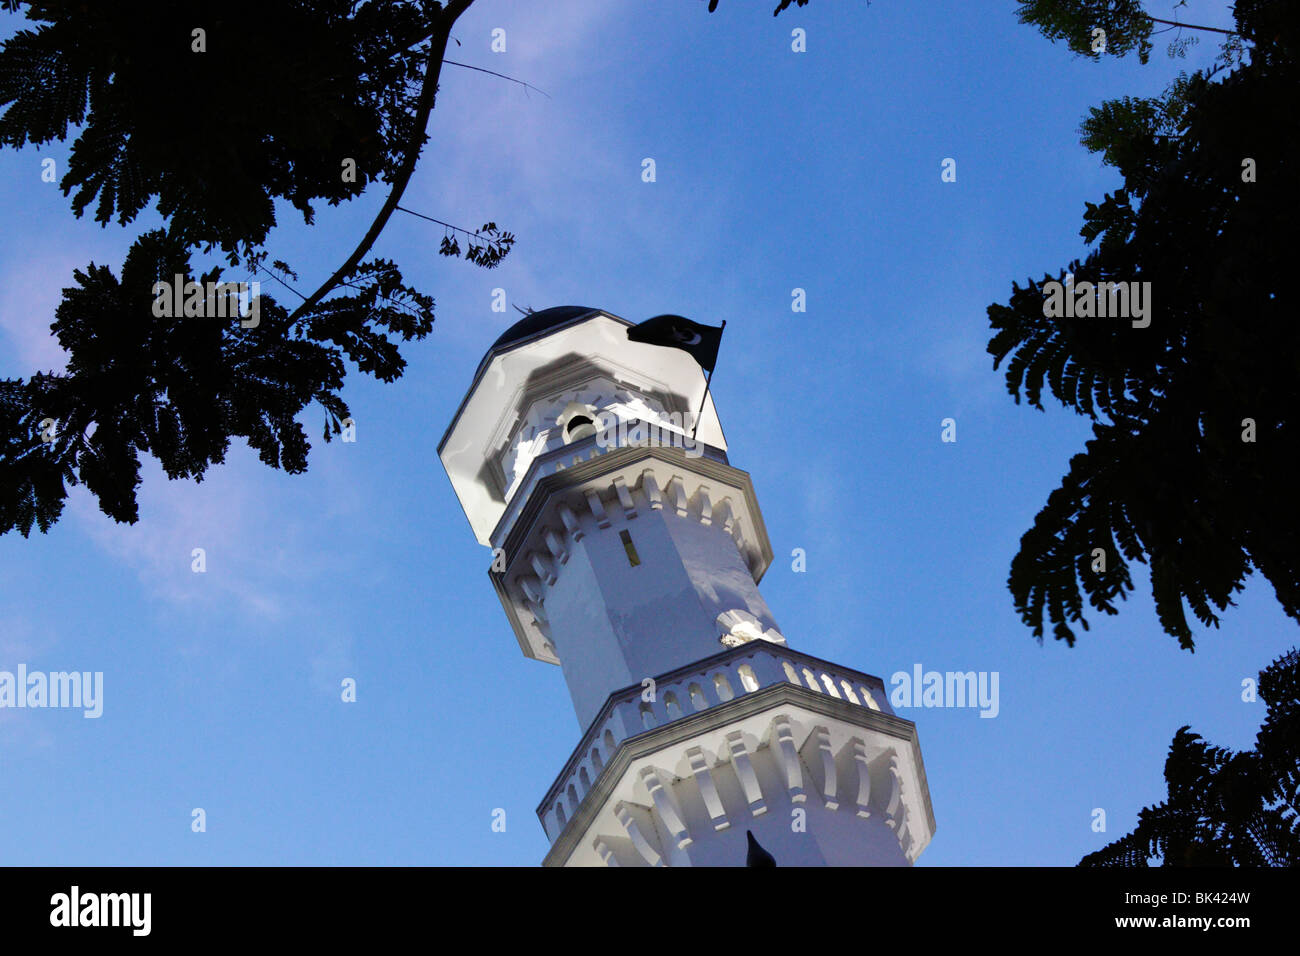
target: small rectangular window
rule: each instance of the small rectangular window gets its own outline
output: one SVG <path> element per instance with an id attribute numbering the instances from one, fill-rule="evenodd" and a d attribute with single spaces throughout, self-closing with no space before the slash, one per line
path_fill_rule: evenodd
<path id="1" fill-rule="evenodd" d="M 630 565 L 634 567 L 640 565 L 640 560 L 629 533 L 627 530 L 621 530 L 619 533 L 627 555 Z"/>

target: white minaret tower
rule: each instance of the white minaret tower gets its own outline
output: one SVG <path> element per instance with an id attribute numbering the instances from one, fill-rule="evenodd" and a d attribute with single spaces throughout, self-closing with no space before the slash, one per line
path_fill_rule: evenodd
<path id="1" fill-rule="evenodd" d="M 688 352 L 628 341 L 628 321 L 596 309 L 566 306 L 529 314 L 488 349 L 438 451 L 479 542 L 493 549 L 490 577 L 525 656 L 562 666 L 583 735 L 537 809 L 552 846 L 544 866 L 735 866 L 746 864 L 748 830 L 779 865 L 910 865 L 936 829 L 915 725 L 893 714 L 882 680 L 790 649 L 757 587 L 773 556 L 750 476 L 732 466 L 712 398 L 704 402 L 696 442 L 690 438 L 692 417 L 704 399 L 704 375 Z"/>

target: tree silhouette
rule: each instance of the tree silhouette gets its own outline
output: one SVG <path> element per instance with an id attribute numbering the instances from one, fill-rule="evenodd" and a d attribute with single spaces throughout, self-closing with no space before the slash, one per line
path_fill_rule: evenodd
<path id="1" fill-rule="evenodd" d="M 1080 866 L 1147 867 L 1151 858 L 1159 858 L 1165 866 L 1290 866 L 1300 862 L 1300 650 L 1292 649 L 1259 674 L 1258 691 L 1269 707 L 1252 751 L 1236 752 L 1209 745 L 1185 726 L 1177 730 L 1165 765 L 1168 800 L 1139 812 L 1139 823 L 1131 833 L 1080 860 Z"/>
<path id="2" fill-rule="evenodd" d="M 155 456 L 169 476 L 200 479 L 209 465 L 222 462 L 232 438 L 245 438 L 266 464 L 292 472 L 305 471 L 310 444 L 295 416 L 314 401 L 327 413 L 325 441 L 349 413 L 340 393 L 348 360 L 362 372 L 390 382 L 405 370 L 398 342 L 425 337 L 433 327 L 433 298 L 406 285 L 395 262 L 365 258 L 397 205 L 419 158 L 451 28 L 473 1 L 335 0 L 124 0 L 114 3 L 0 0 L 0 9 L 26 15 L 36 28 L 20 30 L 0 47 L 0 147 L 64 140 L 77 129 L 61 187 L 78 217 L 93 205 L 97 222 L 128 224 L 152 202 L 167 225 L 135 240 L 118 275 L 95 263 L 75 272 L 51 327 L 69 356 L 66 373 L 0 380 L 0 532 L 46 530 L 60 517 L 69 485 L 85 484 L 109 517 L 135 522 L 141 453 Z M 228 263 L 288 284 L 291 266 L 270 257 L 264 243 L 275 222 L 275 200 L 287 202 L 312 224 L 315 202 L 344 203 L 378 180 L 390 188 L 386 202 L 351 255 L 290 312 L 266 294 L 257 301 L 258 323 L 156 314 L 154 284 L 191 279 L 190 256 L 219 249 Z M 507 254 L 515 237 L 490 223 L 469 236 L 465 259 L 491 269 Z M 203 281 L 224 282 L 220 270 L 209 270 Z M 454 240 L 439 251 L 460 256 Z"/>
<path id="3" fill-rule="evenodd" d="M 1128 561 L 1149 562 L 1153 595 L 1161 625 L 1187 649 L 1195 648 L 1183 602 L 1204 626 L 1214 625 L 1252 570 L 1264 574 L 1286 614 L 1300 621 L 1300 501 L 1294 493 L 1294 450 L 1300 442 L 1300 329 L 1287 284 L 1298 248 L 1292 219 L 1300 204 L 1300 124 L 1283 120 L 1300 100 L 1300 5 L 1284 0 L 1239 0 L 1234 9 L 1245 52 L 1231 36 L 1215 69 L 1177 79 L 1160 98 L 1112 100 L 1092 110 L 1082 129 L 1084 143 L 1124 176 L 1124 187 L 1087 206 L 1081 235 L 1096 248 L 1082 261 L 1013 290 L 1008 303 L 988 306 L 995 368 L 1005 361 L 1008 392 L 1041 410 L 1043 391 L 1095 423 L 1089 440 L 1026 533 L 1011 564 L 1009 584 L 1018 613 L 1040 641 L 1049 623 L 1056 638 L 1074 643 L 1074 624 L 1087 628 L 1082 601 L 1109 615 L 1133 587 Z M 1140 48 L 1152 25 L 1136 4 L 1080 0 L 1022 2 L 1022 16 L 1086 52 L 1088 14 L 1101 7 L 1120 12 L 1110 50 Z M 1057 318 L 1045 316 L 1049 282 L 1069 283 L 1078 291 L 1100 282 L 1151 283 L 1149 326 L 1114 318 Z"/>
<path id="4" fill-rule="evenodd" d="M 1017 0 L 1019 21 L 1037 26 L 1044 35 L 1053 40 L 1064 39 L 1072 51 L 1088 56 L 1121 55 L 1136 51 L 1142 63 L 1147 63 L 1153 46 L 1151 40 L 1157 24 L 1165 25 L 1170 30 L 1190 30 L 1235 36 L 1235 31 L 1152 16 L 1139 0 Z M 1180 44 L 1176 41 L 1170 56 L 1179 55 Z M 1176 0 L 1175 9 L 1186 5 L 1186 0 Z"/>

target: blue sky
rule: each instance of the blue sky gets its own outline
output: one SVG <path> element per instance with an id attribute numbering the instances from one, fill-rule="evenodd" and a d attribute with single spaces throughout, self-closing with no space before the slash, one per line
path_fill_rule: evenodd
<path id="1" fill-rule="evenodd" d="M 449 57 L 526 79 L 550 97 L 478 72 L 446 68 L 426 149 L 403 205 L 472 228 L 490 219 L 519 236 L 516 248 L 494 272 L 436 255 L 442 229 L 406 215 L 393 219 L 376 248 L 437 300 L 438 323 L 394 386 L 349 376 L 357 443 L 316 444 L 305 476 L 270 472 L 243 446 L 201 483 L 173 482 L 147 466 L 138 525 L 115 526 L 79 488 L 50 534 L 0 538 L 0 669 L 104 671 L 104 716 L 57 710 L 0 710 L 0 862 L 15 864 L 394 864 L 537 865 L 548 845 L 533 811 L 581 734 L 559 668 L 523 659 L 486 576 L 491 554 L 475 542 L 435 451 L 485 349 L 519 315 L 490 310 L 495 287 L 521 308 L 581 303 L 634 320 L 669 311 L 727 327 L 713 389 L 734 465 L 751 472 L 777 558 L 761 587 L 791 647 L 884 678 L 911 669 L 998 671 L 1001 701 L 995 720 L 961 709 L 904 709 L 918 725 L 938 830 L 920 865 L 1068 865 L 1133 827 L 1138 809 L 1163 798 L 1163 761 L 1174 730 L 1186 723 L 1218 745 L 1250 747 L 1265 705 L 1241 702 L 1241 683 L 1297 641 L 1266 582 L 1253 578 L 1219 631 L 1200 634 L 1194 656 L 1159 630 L 1140 567 L 1138 593 L 1069 648 L 1051 640 L 1040 647 L 1016 617 L 1004 582 L 1017 543 L 1089 432 L 1080 417 L 1014 405 L 987 354 L 987 305 L 1086 250 L 1078 234 L 1083 206 L 1120 182 L 1077 142 L 1078 121 L 1106 96 L 1158 93 L 1175 73 L 1213 58 L 1209 40 L 1176 62 L 1158 44 L 1150 63 L 1081 60 L 1016 22 L 1012 0 L 819 1 L 772 18 L 772 2 L 621 2 L 478 3 L 461 19 Z M 75 219 L 57 186 L 40 182 L 40 160 L 67 157 L 64 143 L 0 154 L 0 375 L 22 376 L 63 363 L 47 324 L 74 267 L 120 261 L 150 215 L 125 229 Z M 346 209 L 322 209 L 310 230 L 285 209 L 269 246 L 313 287 L 344 259 L 384 198 L 377 188 Z M 1193 2 L 1178 12 L 1187 22 L 1231 25 L 1226 3 Z M 940 442 L 940 420 L 957 419 L 957 443 Z M 340 702 L 342 678 L 357 679 L 357 703 Z M 192 548 L 206 549 L 207 573 L 191 573 Z M 791 289 L 806 289 L 807 313 L 791 312 Z M 807 550 L 807 573 L 791 571 L 791 549 Z M 793 28 L 807 30 L 807 53 L 790 51 Z M 957 160 L 957 182 L 940 182 L 940 163 Z M 1107 810 L 1107 833 L 1092 832 L 1092 809 Z M 208 831 L 191 833 L 192 809 L 204 808 Z M 506 53 L 488 49 L 495 27 L 506 30 Z M 656 160 L 657 182 L 641 182 L 643 158 Z M 506 809 L 506 833 L 491 831 L 493 809 Z M 313 408 L 303 419 L 317 436 L 323 415 Z"/>

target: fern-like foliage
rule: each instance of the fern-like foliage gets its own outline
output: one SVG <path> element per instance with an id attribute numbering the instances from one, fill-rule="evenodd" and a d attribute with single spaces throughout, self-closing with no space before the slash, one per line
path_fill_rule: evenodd
<path id="1" fill-rule="evenodd" d="M 53 0 L 0 0 L 0 8 L 32 23 L 0 44 L 0 148 L 74 138 L 62 184 L 78 217 L 91 208 L 97 221 L 127 224 L 152 202 L 167 226 L 136 239 L 117 277 L 104 265 L 77 271 L 50 326 L 69 355 L 67 372 L 0 381 L 0 532 L 48 530 L 61 514 L 69 485 L 84 484 L 114 520 L 135 522 L 142 455 L 153 455 L 171 478 L 202 478 L 207 468 L 224 460 L 231 440 L 244 439 L 267 465 L 293 472 L 305 471 L 310 446 L 297 416 L 313 401 L 325 409 L 327 442 L 349 413 L 340 391 L 348 364 L 387 383 L 404 373 L 401 343 L 428 335 L 433 323 L 433 298 L 405 285 L 396 263 L 355 252 L 343 261 L 357 264 L 289 312 L 269 295 L 259 297 L 257 324 L 225 318 L 154 314 L 154 283 L 190 276 L 190 253 L 220 247 L 229 263 L 288 284 L 298 276 L 263 246 L 281 199 L 311 221 L 318 201 L 336 204 L 359 195 L 373 181 L 404 185 L 427 137 L 421 127 L 431 105 L 439 61 L 430 57 L 455 22 L 435 0 L 195 0 L 124 0 L 103 4 Z M 496 266 L 512 247 L 515 236 L 488 222 L 470 244 L 464 258 L 486 269 Z M 196 279 L 215 283 L 218 270 Z"/>
<path id="2" fill-rule="evenodd" d="M 349 0 L 125 0 L 102 4 L 49 0 L 20 4 L 36 28 L 21 30 L 0 47 L 0 145 L 17 146 L 65 139 L 71 127 L 79 129 L 61 185 L 78 216 L 93 205 L 96 221 L 128 223 L 152 200 L 186 244 L 217 246 L 233 256 L 259 245 L 275 222 L 274 200 L 285 199 L 311 223 L 315 201 L 337 204 L 360 194 L 371 181 L 393 177 L 414 138 L 415 103 L 430 48 L 426 40 L 439 4 L 376 0 L 357 6 Z M 345 159 L 355 163 L 355 177 L 343 175 Z"/>
<path id="3" fill-rule="evenodd" d="M 1187 608 L 1203 627 L 1215 626 L 1254 570 L 1266 576 L 1285 612 L 1300 621 L 1300 501 L 1295 494 L 1295 449 L 1300 446 L 1300 328 L 1287 278 L 1299 251 L 1293 221 L 1300 204 L 1300 124 L 1278 122 L 1300 96 L 1300 6 L 1278 0 L 1237 4 L 1238 28 L 1254 46 L 1249 61 L 1215 83 L 1202 74 L 1180 77 L 1161 98 L 1112 101 L 1093 111 L 1083 128 L 1084 142 L 1124 174 L 1125 186 L 1086 207 L 1081 235 L 1095 247 L 1082 261 L 1013 289 L 1008 303 L 989 305 L 990 351 L 1012 397 L 1042 410 L 1045 394 L 1093 421 L 1093 434 L 1023 538 L 1011 565 L 1009 587 L 1020 617 L 1041 641 L 1046 631 L 1071 644 L 1086 625 L 1084 603 L 1109 615 L 1133 587 L 1129 562 L 1148 562 L 1156 610 L 1163 628 L 1187 649 L 1195 648 Z M 1128 318 L 1066 318 L 1045 316 L 1045 284 L 1065 281 L 1070 272 L 1076 288 L 1085 282 L 1150 283 L 1149 326 L 1137 328 Z"/>
<path id="4" fill-rule="evenodd" d="M 426 337 L 433 325 L 433 299 L 406 286 L 394 263 L 379 259 L 361 265 L 347 280 L 346 291 L 326 299 L 290 325 L 288 311 L 267 294 L 257 298 L 257 324 L 234 317 L 155 315 L 155 282 L 171 283 L 176 275 L 207 283 L 224 281 L 217 270 L 193 277 L 184 244 L 161 230 L 144 234 L 131 248 L 118 279 L 109 268 L 93 264 L 75 272 L 75 285 L 65 290 L 52 328 L 69 357 L 66 373 L 0 382 L 0 532 L 47 530 L 60 516 L 69 485 L 85 484 L 107 516 L 130 523 L 138 518 L 136 495 L 142 455 L 154 455 L 169 477 L 201 480 L 209 466 L 223 462 L 232 439 L 243 438 L 266 465 L 295 473 L 306 470 L 310 443 L 297 417 L 312 401 L 324 407 L 337 432 L 349 409 L 340 395 L 348 364 L 387 382 L 399 377 L 406 366 L 396 343 Z"/>
<path id="5" fill-rule="evenodd" d="M 800 7 L 806 6 L 809 0 L 778 0 L 778 4 L 773 11 L 773 16 L 777 16 L 786 9 L 793 3 Z M 717 8 L 719 0 L 709 0 L 708 12 L 714 12 Z M 869 5 L 869 0 L 866 0 L 866 5 Z"/>
<path id="6" fill-rule="evenodd" d="M 1077 54 L 1096 57 L 1106 54 L 1121 56 L 1136 50 L 1142 63 L 1147 63 L 1151 50 L 1152 22 L 1146 17 L 1140 0 L 1018 0 L 1017 14 L 1020 22 L 1035 26 L 1051 40 L 1065 40 L 1069 48 Z M 1098 44 L 1096 30 L 1104 31 L 1104 47 Z"/>
<path id="7" fill-rule="evenodd" d="M 1135 830 L 1079 861 L 1081 866 L 1144 867 L 1154 858 L 1167 866 L 1209 865 L 1262 866 L 1300 866 L 1300 717 L 1300 650 L 1292 649 L 1259 674 L 1258 689 L 1269 710 L 1251 751 L 1236 752 L 1210 745 L 1186 726 L 1176 731 L 1164 769 L 1169 794 L 1164 802 L 1141 810 Z"/>

